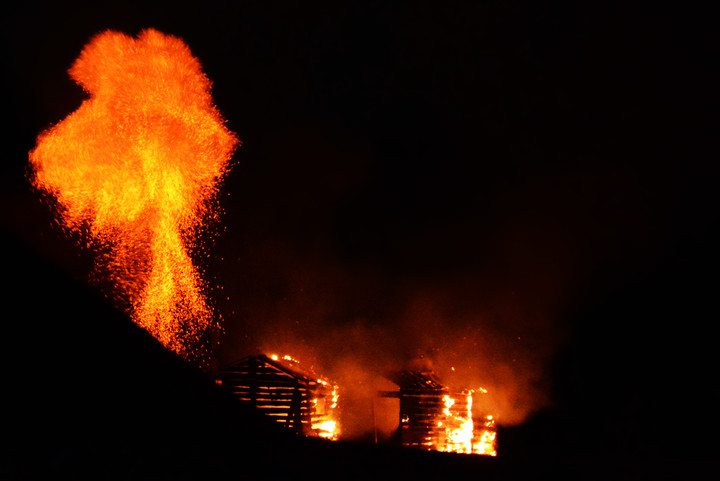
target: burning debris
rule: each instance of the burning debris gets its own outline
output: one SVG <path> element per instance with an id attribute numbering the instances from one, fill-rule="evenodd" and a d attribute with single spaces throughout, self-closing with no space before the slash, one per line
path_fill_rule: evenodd
<path id="1" fill-rule="evenodd" d="M 197 247 L 197 235 L 212 212 L 219 182 L 228 170 L 228 163 L 238 142 L 212 103 L 210 82 L 182 40 L 148 28 L 135 39 L 121 33 L 108 31 L 96 36 L 84 49 L 69 71 L 70 75 L 90 95 L 77 110 L 39 136 L 36 148 L 30 154 L 33 186 L 55 198 L 61 223 L 70 231 L 88 233 L 87 243 L 106 253 L 99 260 L 113 286 L 116 304 L 128 311 L 134 321 L 150 332 L 168 348 L 188 359 L 198 356 L 193 351 L 215 319 L 203 293 L 204 283 L 189 254 Z"/>
<path id="2" fill-rule="evenodd" d="M 221 372 L 217 382 L 240 400 L 249 403 L 287 428 L 300 435 L 320 437 L 333 440 L 337 439 L 339 431 L 337 420 L 339 388 L 327 380 L 301 368 L 300 363 L 289 356 L 260 355 L 247 357 Z"/>
<path id="3" fill-rule="evenodd" d="M 492 416 L 475 417 L 473 413 L 473 395 L 484 392 L 484 390 L 465 390 L 458 392 L 452 392 L 442 384 L 432 371 L 414 371 L 407 370 L 390 374 L 389 379 L 399 386 L 400 391 L 382 391 L 378 394 L 382 397 L 394 397 L 400 399 L 400 441 L 403 447 L 470 454 L 496 455 L 496 438 L 495 425 Z"/>

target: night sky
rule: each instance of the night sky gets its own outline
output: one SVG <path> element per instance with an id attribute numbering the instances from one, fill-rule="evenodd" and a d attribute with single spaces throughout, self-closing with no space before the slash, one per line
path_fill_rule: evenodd
<path id="1" fill-rule="evenodd" d="M 213 83 L 213 100 L 241 141 L 218 200 L 223 214 L 198 260 L 209 281 L 211 298 L 225 329 L 214 354 L 218 366 L 261 349 L 293 347 L 330 372 L 334 361 L 370 367 L 405 362 L 421 356 L 441 368 L 457 364 L 474 380 L 502 389 L 503 379 L 514 386 L 507 402 L 523 403 L 507 434 L 517 452 L 561 450 L 577 461 L 590 452 L 651 464 L 670 455 L 682 467 L 692 458 L 716 460 L 715 446 L 700 440 L 715 425 L 720 401 L 715 335 L 711 329 L 717 321 L 718 207 L 716 164 L 717 76 L 712 67 L 718 55 L 715 26 L 707 12 L 603 2 L 595 6 L 523 5 L 514 2 L 203 2 L 192 4 L 142 2 L 6 7 L 2 17 L 5 139 L 1 178 L 3 229 L 77 279 L 87 279 L 93 260 L 49 224 L 53 216 L 30 189 L 26 176 L 27 158 L 38 133 L 76 109 L 85 97 L 66 72 L 90 37 L 109 28 L 133 35 L 146 27 L 183 38 Z M 667 453 L 670 438 L 681 450 Z M 680 441 L 668 432 L 683 429 Z"/>

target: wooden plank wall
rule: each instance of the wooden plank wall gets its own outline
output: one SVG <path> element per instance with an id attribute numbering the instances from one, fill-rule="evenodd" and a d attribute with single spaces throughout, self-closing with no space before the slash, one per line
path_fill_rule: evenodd
<path id="1" fill-rule="evenodd" d="M 414 448 L 428 449 L 437 444 L 444 433 L 444 428 L 438 426 L 438 421 L 443 420 L 444 398 L 446 391 L 439 390 L 437 391 L 402 391 L 400 397 L 401 439 L 403 446 Z"/>
<path id="2" fill-rule="evenodd" d="M 232 370 L 224 372 L 221 377 L 223 386 L 242 401 L 251 403 L 265 414 L 272 417 L 287 428 L 299 434 L 311 434 L 311 429 L 315 408 L 312 402 L 313 394 L 311 390 L 313 383 L 280 370 L 274 366 L 257 359 L 251 358 L 247 362 L 234 366 Z"/>

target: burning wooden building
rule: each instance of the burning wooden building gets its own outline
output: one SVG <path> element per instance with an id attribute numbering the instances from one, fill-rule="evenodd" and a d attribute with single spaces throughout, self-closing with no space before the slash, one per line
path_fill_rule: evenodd
<path id="1" fill-rule="evenodd" d="M 453 393 L 448 387 L 444 386 L 432 371 L 420 371 L 406 370 L 389 374 L 388 378 L 399 387 L 399 391 L 383 391 L 378 394 L 383 397 L 394 397 L 400 400 L 400 423 L 398 429 L 402 446 L 411 448 L 464 453 L 495 455 L 495 430 L 492 416 L 473 417 L 472 407 L 474 390 L 465 390 Z"/>
<path id="2" fill-rule="evenodd" d="M 282 357 L 260 355 L 247 357 L 222 371 L 217 382 L 242 402 L 249 403 L 288 429 L 300 435 L 337 439 L 338 429 L 336 420 L 338 401 L 338 387 L 329 381 L 301 367 L 299 362 L 288 356 Z"/>

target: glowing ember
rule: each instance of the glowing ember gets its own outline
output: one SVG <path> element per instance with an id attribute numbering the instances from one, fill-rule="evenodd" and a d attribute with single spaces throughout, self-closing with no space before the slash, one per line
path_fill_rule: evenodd
<path id="1" fill-rule="evenodd" d="M 478 429 L 475 435 L 475 439 L 473 443 L 473 453 L 497 456 L 495 424 L 492 416 L 487 416 L 482 428 Z"/>
<path id="2" fill-rule="evenodd" d="M 337 439 L 337 425 L 336 421 L 332 420 L 329 420 L 318 423 L 313 423 L 312 430 L 317 433 L 318 436 L 328 439 L 335 440 Z"/>
<path id="3" fill-rule="evenodd" d="M 191 248 L 197 248 L 196 239 L 203 220 L 211 213 L 219 182 L 227 171 L 230 158 L 239 141 L 225 126 L 221 116 L 212 103 L 209 81 L 185 44 L 180 39 L 152 30 L 144 30 L 137 39 L 110 30 L 95 37 L 84 49 L 69 71 L 71 76 L 90 96 L 74 113 L 39 136 L 37 146 L 30 154 L 34 186 L 56 197 L 62 224 L 72 232 L 89 231 L 88 245 L 109 249 L 101 264 L 108 270 L 115 285 L 118 305 L 126 306 L 135 322 L 149 331 L 167 347 L 187 358 L 197 354 L 192 351 L 212 322 L 213 314 L 202 293 L 203 283 L 189 253 Z"/>

